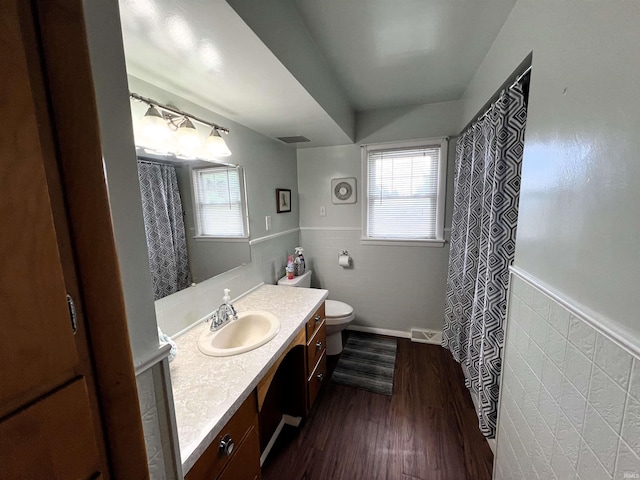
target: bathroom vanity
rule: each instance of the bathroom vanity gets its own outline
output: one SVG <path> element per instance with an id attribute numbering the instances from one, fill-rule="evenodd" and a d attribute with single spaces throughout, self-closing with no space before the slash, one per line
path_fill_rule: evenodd
<path id="1" fill-rule="evenodd" d="M 182 465 L 187 480 L 241 478 L 260 478 L 260 455 L 284 414 L 304 417 L 308 415 L 326 376 L 324 302 L 328 294 L 327 290 L 290 288 L 270 285 L 263 285 L 233 304 L 238 311 L 261 310 L 274 314 L 280 321 L 280 331 L 270 342 L 249 352 L 227 357 L 213 357 L 202 354 L 197 347 L 198 337 L 210 327 L 206 324 L 199 324 L 176 339 L 179 354 L 170 365 Z"/>

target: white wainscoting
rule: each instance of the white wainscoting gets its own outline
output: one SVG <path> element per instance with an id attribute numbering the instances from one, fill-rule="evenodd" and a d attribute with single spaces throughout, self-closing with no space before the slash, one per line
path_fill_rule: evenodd
<path id="1" fill-rule="evenodd" d="M 597 480 L 640 478 L 640 360 L 630 347 L 631 341 L 621 342 L 594 318 L 586 315 L 529 275 L 512 268 L 499 413 L 494 479 L 503 480 L 520 478 Z"/>

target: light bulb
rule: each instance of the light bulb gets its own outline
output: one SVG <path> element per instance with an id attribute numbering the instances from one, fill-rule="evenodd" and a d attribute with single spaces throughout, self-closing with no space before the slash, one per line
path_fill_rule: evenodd
<path id="1" fill-rule="evenodd" d="M 166 152 L 171 150 L 171 140 L 173 133 L 169 128 L 166 121 L 155 106 L 150 105 L 148 109 L 140 123 L 140 138 L 138 143 L 142 146 L 161 152 Z"/>
<path id="2" fill-rule="evenodd" d="M 208 137 L 205 142 L 206 152 L 208 156 L 217 157 L 223 157 L 230 156 L 231 152 L 225 142 L 216 128 L 214 128 L 211 133 Z"/>
<path id="3" fill-rule="evenodd" d="M 181 124 L 176 133 L 176 142 L 177 144 L 176 153 L 181 156 L 190 157 L 196 157 L 201 146 L 202 142 L 200 137 L 195 127 L 188 117 Z"/>

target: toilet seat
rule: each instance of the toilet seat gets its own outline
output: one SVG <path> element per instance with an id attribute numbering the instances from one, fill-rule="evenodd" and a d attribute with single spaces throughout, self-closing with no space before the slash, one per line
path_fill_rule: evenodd
<path id="1" fill-rule="evenodd" d="M 334 325 L 338 325 L 351 322 L 355 317 L 351 306 L 343 302 L 332 300 L 325 300 L 325 312 L 326 322 L 328 326 Z"/>

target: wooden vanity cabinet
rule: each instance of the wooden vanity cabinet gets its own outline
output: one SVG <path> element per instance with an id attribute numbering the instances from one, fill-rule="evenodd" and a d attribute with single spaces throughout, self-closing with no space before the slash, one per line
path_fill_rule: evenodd
<path id="1" fill-rule="evenodd" d="M 323 302 L 306 325 L 307 339 L 306 351 L 307 361 L 306 369 L 307 373 L 307 414 L 309 413 L 326 378 L 326 333 L 325 304 Z"/>
<path id="2" fill-rule="evenodd" d="M 215 439 L 185 476 L 185 480 L 253 480 L 261 478 L 260 461 L 260 451 L 258 435 L 258 415 L 256 395 L 254 390 L 223 428 Z M 233 447 L 230 451 L 224 446 L 228 444 L 229 437 L 233 442 Z"/>

